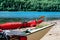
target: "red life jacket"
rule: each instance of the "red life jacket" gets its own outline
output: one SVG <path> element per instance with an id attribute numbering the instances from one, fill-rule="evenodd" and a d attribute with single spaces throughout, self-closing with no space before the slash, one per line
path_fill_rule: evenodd
<path id="1" fill-rule="evenodd" d="M 37 23 L 39 24 L 44 21 L 42 20 L 37 20 Z"/>
<path id="2" fill-rule="evenodd" d="M 28 27 L 35 27 L 37 25 L 36 20 L 31 20 L 33 21 L 30 21 L 27 23 Z"/>

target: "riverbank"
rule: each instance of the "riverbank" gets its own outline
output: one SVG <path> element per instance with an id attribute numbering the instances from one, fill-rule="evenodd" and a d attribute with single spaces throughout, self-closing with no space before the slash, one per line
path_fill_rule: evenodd
<path id="1" fill-rule="evenodd" d="M 60 40 L 60 20 L 55 20 L 50 22 L 57 22 L 57 24 L 51 28 L 51 30 L 41 39 L 39 40 Z"/>

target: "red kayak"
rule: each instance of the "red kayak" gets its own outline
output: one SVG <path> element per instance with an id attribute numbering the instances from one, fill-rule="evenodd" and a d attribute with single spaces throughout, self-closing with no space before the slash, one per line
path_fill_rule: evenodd
<path id="1" fill-rule="evenodd" d="M 22 23 L 20 22 L 9 22 L 7 23 L 1 24 L 0 27 L 2 29 L 12 29 L 21 28 L 22 27 Z"/>
<path id="2" fill-rule="evenodd" d="M 23 22 L 25 23 L 19 22 L 9 22 L 2 24 L 0 24 L 0 29 L 5 29 L 3 30 L 8 29 L 15 29 L 20 28 L 31 27 L 35 27 L 36 25 L 41 23 L 42 21 L 43 23 L 43 20 L 39 20 L 35 21 L 37 20 L 31 20 L 33 21 Z"/>

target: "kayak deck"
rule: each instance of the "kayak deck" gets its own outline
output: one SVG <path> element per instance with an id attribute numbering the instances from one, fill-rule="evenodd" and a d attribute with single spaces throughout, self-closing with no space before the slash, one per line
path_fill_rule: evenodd
<path id="1" fill-rule="evenodd" d="M 35 33 L 35 32 L 43 30 L 52 26 L 56 24 L 54 23 L 51 24 L 50 22 L 50 25 L 44 27 L 31 30 L 28 31 L 31 33 L 26 33 L 23 31 L 21 31 L 21 29 L 9 30 L 4 30 L 7 35 L 16 35 L 25 36 Z M 25 28 L 28 29 L 30 28 Z"/>

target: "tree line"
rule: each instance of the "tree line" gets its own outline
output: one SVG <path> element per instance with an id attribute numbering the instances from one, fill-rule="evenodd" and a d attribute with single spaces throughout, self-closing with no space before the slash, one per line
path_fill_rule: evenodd
<path id="1" fill-rule="evenodd" d="M 50 1 L 45 2 L 41 0 L 0 0 L 0 11 L 60 11 L 60 3 L 57 2 L 56 4 L 54 1 L 48 2 Z"/>

